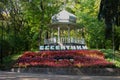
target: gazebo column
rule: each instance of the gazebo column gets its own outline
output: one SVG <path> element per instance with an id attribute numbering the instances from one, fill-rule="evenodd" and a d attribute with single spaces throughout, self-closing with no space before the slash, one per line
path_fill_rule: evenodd
<path id="1" fill-rule="evenodd" d="M 60 27 L 58 27 L 58 42 L 60 42 Z"/>
<path id="2" fill-rule="evenodd" d="M 68 27 L 68 43 L 70 43 L 70 27 Z"/>
<path id="3" fill-rule="evenodd" d="M 53 37 L 54 39 L 53 34 L 53 29 L 51 29 L 51 34 L 50 32 L 51 36 L 51 40 L 52 44 L 54 41 Z"/>
<path id="4" fill-rule="evenodd" d="M 75 27 L 75 30 L 74 34 L 75 32 L 74 43 L 76 43 L 77 37 L 76 38 L 77 34 L 77 29 Z"/>

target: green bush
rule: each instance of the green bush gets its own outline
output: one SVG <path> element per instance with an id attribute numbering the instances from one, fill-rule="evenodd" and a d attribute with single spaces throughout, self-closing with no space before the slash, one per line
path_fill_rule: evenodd
<path id="1" fill-rule="evenodd" d="M 107 60 L 114 63 L 116 67 L 120 68 L 120 56 L 118 51 L 114 51 L 111 49 L 102 49 L 100 50 L 104 53 Z"/>

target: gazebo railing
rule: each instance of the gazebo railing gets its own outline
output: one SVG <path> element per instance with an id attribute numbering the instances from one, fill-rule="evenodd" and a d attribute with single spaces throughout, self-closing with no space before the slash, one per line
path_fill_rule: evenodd
<path id="1" fill-rule="evenodd" d="M 65 37 L 60 37 L 59 39 L 56 37 L 52 37 L 54 38 L 44 39 L 44 44 L 54 44 L 59 42 L 64 43 L 74 43 L 81 44 L 85 44 L 85 42 L 84 38 L 79 38 L 69 37 L 71 38 Z"/>

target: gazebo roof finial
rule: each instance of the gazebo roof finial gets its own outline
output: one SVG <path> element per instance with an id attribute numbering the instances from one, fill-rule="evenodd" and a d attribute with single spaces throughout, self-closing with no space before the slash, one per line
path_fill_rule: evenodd
<path id="1" fill-rule="evenodd" d="M 64 11 L 66 7 L 66 0 L 64 0 L 64 4 L 63 9 Z"/>

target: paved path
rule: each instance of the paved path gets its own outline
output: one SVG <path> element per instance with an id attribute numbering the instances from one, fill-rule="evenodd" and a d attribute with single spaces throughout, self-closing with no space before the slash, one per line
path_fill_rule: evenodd
<path id="1" fill-rule="evenodd" d="M 120 80 L 120 76 L 87 76 L 73 75 L 58 75 L 44 74 L 38 74 L 26 73 L 22 73 L 10 72 L 6 72 L 0 71 L 0 80 Z"/>

